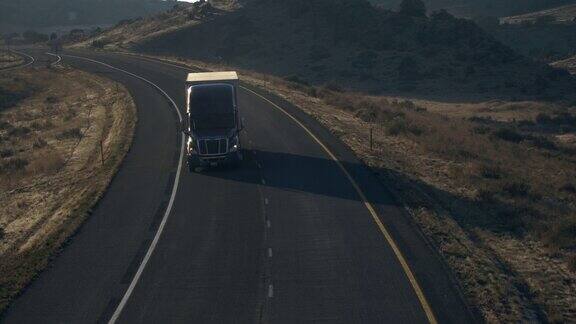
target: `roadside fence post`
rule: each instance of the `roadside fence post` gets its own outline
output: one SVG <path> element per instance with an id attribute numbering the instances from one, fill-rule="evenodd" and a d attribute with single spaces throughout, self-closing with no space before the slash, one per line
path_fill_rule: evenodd
<path id="1" fill-rule="evenodd" d="M 101 164 L 103 167 L 104 163 L 104 159 L 103 144 L 103 138 L 101 138 L 100 141 L 100 146 Z"/>
<path id="2" fill-rule="evenodd" d="M 371 125 L 370 130 L 370 149 L 372 152 L 373 148 L 373 128 Z"/>

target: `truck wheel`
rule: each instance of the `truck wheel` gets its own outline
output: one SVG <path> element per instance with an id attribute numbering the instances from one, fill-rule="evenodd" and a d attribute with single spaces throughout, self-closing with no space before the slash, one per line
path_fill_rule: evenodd
<path id="1" fill-rule="evenodd" d="M 199 173 L 199 168 L 196 166 L 192 164 L 188 163 L 188 165 L 187 163 L 188 169 L 190 173 Z"/>

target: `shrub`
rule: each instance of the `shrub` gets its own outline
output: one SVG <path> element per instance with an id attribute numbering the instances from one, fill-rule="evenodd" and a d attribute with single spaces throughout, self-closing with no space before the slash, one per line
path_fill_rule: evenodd
<path id="1" fill-rule="evenodd" d="M 10 136 L 17 137 L 22 137 L 28 135 L 31 131 L 29 128 L 25 127 L 14 127 L 8 131 L 8 135 Z"/>
<path id="2" fill-rule="evenodd" d="M 531 137 L 531 143 L 536 147 L 549 150 L 556 150 L 558 149 L 557 144 L 545 137 L 541 136 Z"/>
<path id="3" fill-rule="evenodd" d="M 515 130 L 508 128 L 501 128 L 494 132 L 493 135 L 497 138 L 507 141 L 515 143 L 518 143 L 524 140 L 524 136 Z"/>
<path id="4" fill-rule="evenodd" d="M 33 146 L 33 148 L 37 148 L 36 149 L 45 147 L 46 145 L 47 147 L 47 143 L 44 139 L 40 138 L 38 138 L 34 141 Z"/>
<path id="5" fill-rule="evenodd" d="M 406 133 L 408 129 L 408 126 L 405 119 L 395 118 L 387 125 L 386 130 L 386 134 L 390 136 L 396 136 L 402 133 Z"/>
<path id="6" fill-rule="evenodd" d="M 495 166 L 482 165 L 479 169 L 479 175 L 484 178 L 489 179 L 500 179 L 502 176 L 502 171 L 499 167 Z"/>
<path id="7" fill-rule="evenodd" d="M 102 40 L 93 40 L 91 44 L 91 45 L 93 48 L 102 49 L 105 47 L 106 44 L 107 43 Z"/>
<path id="8" fill-rule="evenodd" d="M 571 193 L 576 193 L 576 186 L 572 183 L 565 183 L 560 189 L 560 190 Z"/>
<path id="9" fill-rule="evenodd" d="M 484 187 L 480 187 L 482 188 L 477 189 L 475 196 L 476 200 L 483 202 L 490 202 L 494 201 L 494 192 L 488 188 Z"/>
<path id="10" fill-rule="evenodd" d="M 528 184 L 520 182 L 513 182 L 504 184 L 502 189 L 504 193 L 511 197 L 527 197 L 529 193 L 530 189 L 530 187 Z"/>
<path id="11" fill-rule="evenodd" d="M 5 158 L 12 157 L 15 153 L 13 149 L 7 148 L 8 149 L 4 149 L 0 150 L 0 156 L 1 158 Z"/>
<path id="12" fill-rule="evenodd" d="M 22 170 L 29 164 L 28 160 L 19 158 L 13 158 L 2 162 L 2 164 L 0 164 L 0 173 L 5 173 L 18 171 Z"/>
<path id="13" fill-rule="evenodd" d="M 473 133 L 476 134 L 482 135 L 487 134 L 489 133 L 491 129 L 489 127 L 485 126 L 476 126 L 478 127 L 474 127 L 472 130 Z"/>
<path id="14" fill-rule="evenodd" d="M 294 83 L 303 85 L 310 86 L 310 84 L 309 83 L 298 76 L 296 75 L 292 75 L 284 78 L 286 81 Z"/>
<path id="15" fill-rule="evenodd" d="M 71 128 L 73 129 L 68 129 L 64 131 L 63 131 L 59 134 L 57 136 L 58 139 L 63 139 L 80 138 L 82 137 L 82 133 L 80 129 L 78 128 Z"/>
<path id="16" fill-rule="evenodd" d="M 48 96 L 47 98 L 46 96 L 45 102 L 50 104 L 54 104 L 60 101 L 59 98 L 52 96 Z"/>
<path id="17" fill-rule="evenodd" d="M 341 93 L 345 91 L 337 84 L 338 83 L 333 82 L 329 82 L 323 86 L 323 88 L 331 91 Z"/>
<path id="18" fill-rule="evenodd" d="M 537 124 L 543 125 L 550 124 L 552 120 L 551 116 L 547 114 L 543 113 L 539 113 L 536 117 L 535 121 L 536 121 Z"/>
<path id="19" fill-rule="evenodd" d="M 13 128 L 13 127 L 9 122 L 1 121 L 0 122 L 0 130 L 5 130 Z"/>

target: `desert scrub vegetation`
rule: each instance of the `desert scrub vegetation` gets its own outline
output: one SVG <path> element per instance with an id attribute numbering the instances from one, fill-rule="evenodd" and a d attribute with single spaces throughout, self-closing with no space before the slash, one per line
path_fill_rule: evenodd
<path id="1" fill-rule="evenodd" d="M 0 312 L 14 296 L 47 264 L 49 258 L 85 219 L 90 209 L 103 193 L 120 164 L 130 145 L 135 124 L 135 106 L 127 90 L 106 79 L 65 67 L 56 69 L 38 68 L 9 72 L 0 77 Z M 102 153 L 104 157 L 104 163 L 100 162 Z"/>
<path id="2" fill-rule="evenodd" d="M 3 69 L 22 64 L 24 61 L 20 56 L 8 51 L 1 49 L 0 50 L 0 69 Z"/>

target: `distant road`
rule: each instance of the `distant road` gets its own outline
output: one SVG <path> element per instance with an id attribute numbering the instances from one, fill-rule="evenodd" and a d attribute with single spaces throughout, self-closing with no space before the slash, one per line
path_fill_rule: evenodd
<path id="1" fill-rule="evenodd" d="M 122 82 L 132 94 L 138 108 L 138 123 L 133 145 L 109 190 L 85 224 L 53 262 L 9 308 L 2 319 L 3 323 L 136 323 L 291 323 L 314 322 L 347 323 L 467 323 L 475 321 L 453 284 L 442 262 L 384 187 L 333 135 L 300 110 L 275 96 L 247 87 L 239 92 L 239 104 L 246 127 L 242 140 L 246 150 L 244 166 L 236 170 L 215 170 L 190 174 L 182 163 L 182 136 L 179 132 L 179 119 L 184 111 L 184 82 L 187 71 L 179 66 L 118 54 L 75 52 L 62 55 L 63 63 Z M 25 52 L 37 58 L 56 60 L 37 49 Z M 172 99 L 180 114 L 172 106 Z"/>
<path id="2" fill-rule="evenodd" d="M 0 72 L 8 71 L 26 67 L 31 65 L 35 63 L 35 59 L 34 57 L 22 52 L 14 50 L 7 50 L 23 58 L 23 63 L 16 65 L 8 67 L 2 68 L 0 68 Z"/>

